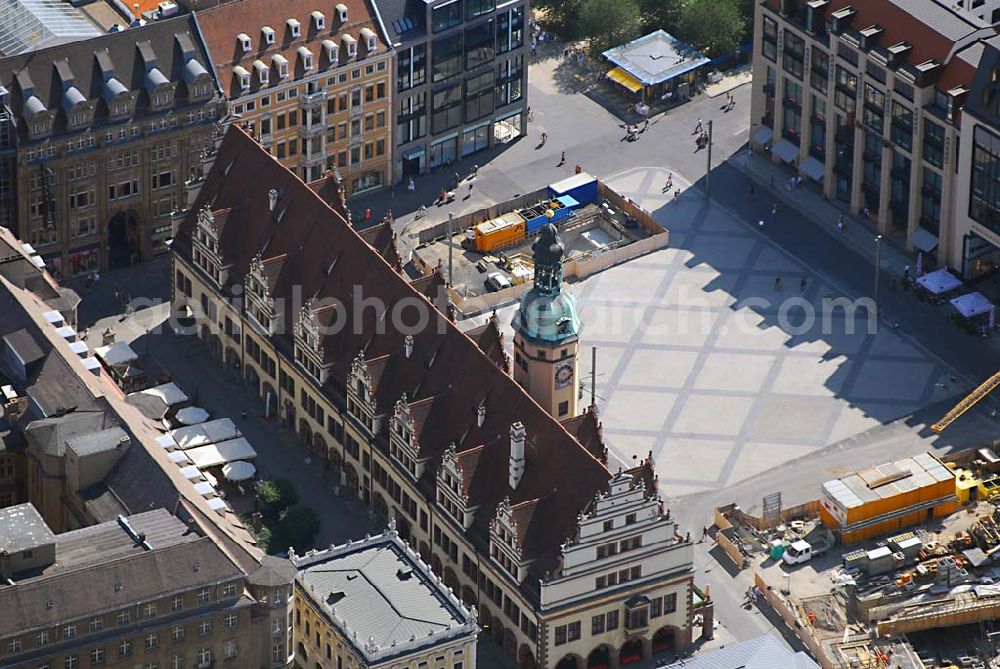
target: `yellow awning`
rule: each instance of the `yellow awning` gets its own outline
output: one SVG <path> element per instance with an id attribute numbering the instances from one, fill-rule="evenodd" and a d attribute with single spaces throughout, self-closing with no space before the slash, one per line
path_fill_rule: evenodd
<path id="1" fill-rule="evenodd" d="M 636 78 L 620 67 L 615 67 L 607 73 L 607 77 L 634 93 L 638 92 L 643 89 L 643 84 Z"/>

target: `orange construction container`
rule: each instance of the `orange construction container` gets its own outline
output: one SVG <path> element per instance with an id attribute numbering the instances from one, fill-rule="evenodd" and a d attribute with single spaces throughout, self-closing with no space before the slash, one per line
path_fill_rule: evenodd
<path id="1" fill-rule="evenodd" d="M 479 252 L 488 252 L 514 244 L 522 240 L 525 236 L 525 220 L 520 216 L 514 213 L 509 213 L 476 225 L 474 229 L 475 247 Z"/>
<path id="2" fill-rule="evenodd" d="M 848 476 L 824 483 L 820 508 L 822 520 L 827 526 L 838 530 L 844 544 L 868 539 L 953 513 L 957 507 L 956 484 L 955 474 L 930 453 L 870 468 Z"/>

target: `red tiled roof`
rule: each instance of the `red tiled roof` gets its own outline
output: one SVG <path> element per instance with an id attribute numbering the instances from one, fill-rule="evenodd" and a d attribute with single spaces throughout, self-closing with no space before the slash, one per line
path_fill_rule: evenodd
<path id="1" fill-rule="evenodd" d="M 504 346 L 503 336 L 500 330 L 495 311 L 484 325 L 465 332 L 468 336 L 476 342 L 482 352 L 504 371 L 510 373 L 509 357 L 506 353 Z"/>
<path id="2" fill-rule="evenodd" d="M 454 444 L 465 477 L 470 506 L 477 506 L 471 537 L 484 541 L 498 504 L 507 496 L 513 505 L 532 500 L 545 500 L 545 512 L 533 515 L 523 547 L 536 578 L 554 567 L 561 543 L 575 534 L 577 517 L 608 484 L 610 474 L 604 465 L 516 384 L 513 379 L 440 312 L 431 308 L 428 325 L 414 335 L 410 356 L 405 355 L 405 335 L 388 319 L 382 320 L 374 307 L 361 311 L 361 321 L 324 336 L 322 343 L 332 369 L 325 392 L 335 399 L 343 396 L 352 362 L 363 354 L 371 378 L 377 414 L 390 414 L 404 393 L 409 401 L 422 457 L 429 458 L 420 486 L 432 500 L 438 464 L 449 444 Z M 210 202 L 213 208 L 231 210 L 221 240 L 222 251 L 233 266 L 228 275 L 230 283 L 241 283 L 253 258 L 259 254 L 265 260 L 272 298 L 289 297 L 297 289 L 302 295 L 339 300 L 352 315 L 355 286 L 359 286 L 365 299 L 378 298 L 388 311 L 402 300 L 431 304 L 361 238 L 340 215 L 236 126 L 229 129 L 214 164 L 175 240 L 174 248 L 180 257 L 190 259 L 192 232 L 200 209 Z M 508 480 L 511 424 L 521 422 L 526 429 L 525 470 L 517 489 L 511 489 Z M 291 350 L 292 308 L 288 303 L 283 314 L 286 335 L 274 336 L 280 349 Z M 275 212 L 268 211 L 268 189 L 279 191 Z M 480 427 L 477 419 L 479 404 L 485 405 L 485 419 Z"/>
<path id="3" fill-rule="evenodd" d="M 298 49 L 305 46 L 313 53 L 314 71 L 327 67 L 327 59 L 321 52 L 321 41 L 330 39 L 341 48 L 341 36 L 349 34 L 358 41 L 356 58 L 348 59 L 344 50 L 340 51 L 340 67 L 360 62 L 389 51 L 382 31 L 367 0 L 236 0 L 197 13 L 196 18 L 225 94 L 229 98 L 240 97 L 241 90 L 232 70 L 239 64 L 251 74 L 251 94 L 284 83 L 273 71 L 270 76 L 268 85 L 261 87 L 253 70 L 252 63 L 258 58 L 270 67 L 273 55 L 280 54 L 288 61 L 291 76 L 300 76 Z M 368 54 L 359 32 L 365 28 L 372 30 L 377 35 L 377 50 Z M 262 41 L 261 31 L 264 26 L 270 26 L 276 33 L 275 45 L 269 46 Z M 287 19 L 296 19 L 300 24 L 300 37 L 292 38 L 286 28 Z M 316 31 L 311 15 L 313 11 L 320 11 L 325 16 L 325 29 Z M 245 54 L 236 39 L 242 32 L 251 38 L 252 49 Z M 338 3 L 348 7 L 348 22 L 341 26 L 335 8 Z"/>

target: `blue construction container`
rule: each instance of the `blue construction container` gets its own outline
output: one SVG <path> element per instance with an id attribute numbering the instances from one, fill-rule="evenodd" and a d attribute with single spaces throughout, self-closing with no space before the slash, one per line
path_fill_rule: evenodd
<path id="1" fill-rule="evenodd" d="M 598 188 L 597 179 L 585 171 L 548 186 L 553 198 L 567 195 L 575 199 L 581 205 L 597 202 L 598 198 Z"/>
<path id="2" fill-rule="evenodd" d="M 526 220 L 526 234 L 532 234 L 548 222 L 558 226 L 563 221 L 569 218 L 575 207 L 579 206 L 579 202 L 571 196 L 561 196 L 551 201 L 547 201 L 531 207 L 524 208 L 517 213 Z M 554 214 L 550 217 L 546 215 L 547 210 Z"/>

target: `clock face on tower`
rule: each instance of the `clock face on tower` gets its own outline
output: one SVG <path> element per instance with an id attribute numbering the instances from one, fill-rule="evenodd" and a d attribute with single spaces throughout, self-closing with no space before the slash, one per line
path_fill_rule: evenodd
<path id="1" fill-rule="evenodd" d="M 555 381 L 556 387 L 562 388 L 568 385 L 573 381 L 574 371 L 572 363 L 565 363 L 558 366 L 555 373 Z"/>

